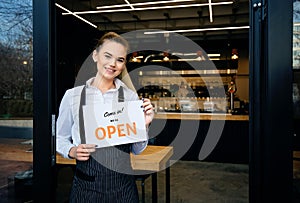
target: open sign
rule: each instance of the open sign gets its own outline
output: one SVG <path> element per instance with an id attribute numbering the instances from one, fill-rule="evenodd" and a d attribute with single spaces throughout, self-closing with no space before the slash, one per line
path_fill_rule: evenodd
<path id="1" fill-rule="evenodd" d="M 95 144 L 99 147 L 105 147 L 118 145 L 123 144 L 138 142 L 147 140 L 147 135 L 146 131 L 144 113 L 141 107 L 143 101 L 137 100 L 139 101 L 132 101 L 116 103 L 110 103 L 106 104 L 102 103 L 97 103 L 83 106 L 83 116 L 85 129 L 86 143 L 89 144 Z"/>

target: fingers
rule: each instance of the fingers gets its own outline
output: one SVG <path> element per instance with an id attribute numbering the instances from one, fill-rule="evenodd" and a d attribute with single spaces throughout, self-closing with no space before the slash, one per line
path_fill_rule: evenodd
<path id="1" fill-rule="evenodd" d="M 143 100 L 143 106 L 145 114 L 148 114 L 149 115 L 153 113 L 153 107 L 150 100 L 151 99 L 145 98 Z"/>
<path id="2" fill-rule="evenodd" d="M 91 153 L 96 151 L 96 145 L 92 144 L 82 144 L 78 145 L 78 146 L 76 150 L 76 159 L 81 161 L 85 161 L 89 159 L 89 157 L 91 154 Z"/>
<path id="3" fill-rule="evenodd" d="M 97 146 L 98 145 L 92 144 L 81 144 L 84 149 L 95 150 L 95 149 Z"/>
<path id="4" fill-rule="evenodd" d="M 152 122 L 154 115 L 153 107 L 150 100 L 151 99 L 145 98 L 143 100 L 143 106 L 145 114 L 145 117 L 146 125 L 148 125 Z"/>

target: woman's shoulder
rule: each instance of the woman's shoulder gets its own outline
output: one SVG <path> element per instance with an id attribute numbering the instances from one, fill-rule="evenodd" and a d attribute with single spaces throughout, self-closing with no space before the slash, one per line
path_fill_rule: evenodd
<path id="1" fill-rule="evenodd" d="M 124 89 L 124 93 L 131 98 L 130 100 L 134 99 L 132 100 L 134 100 L 137 98 L 137 94 L 136 91 L 128 87 L 124 82 L 119 79 L 116 79 L 116 83 L 119 84 L 116 86 L 122 87 Z"/>
<path id="2" fill-rule="evenodd" d="M 82 86 L 77 86 L 69 89 L 67 90 L 66 91 L 65 95 L 75 96 L 80 95 L 84 86 L 85 85 L 80 85 Z"/>
<path id="3" fill-rule="evenodd" d="M 121 87 L 127 91 L 128 91 L 135 92 L 127 86 L 123 81 L 117 78 L 116 77 L 115 81 L 117 88 Z"/>

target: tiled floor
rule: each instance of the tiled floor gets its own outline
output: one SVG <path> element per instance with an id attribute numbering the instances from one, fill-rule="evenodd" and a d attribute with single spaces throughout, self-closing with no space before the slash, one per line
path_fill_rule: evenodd
<path id="1" fill-rule="evenodd" d="M 199 162 L 180 161 L 171 166 L 171 203 L 206 202 L 237 202 L 239 203 L 248 202 L 248 166 L 246 165 L 223 164 Z M 30 199 L 21 200 L 14 196 L 14 191 L 13 178 L 16 171 L 23 171 L 31 168 L 30 164 L 22 162 L 9 162 L 1 161 L 1 177 L 0 202 L 30 202 Z M 58 175 L 59 181 L 57 189 L 57 202 L 67 202 L 73 172 L 71 168 L 62 168 Z M 158 202 L 165 202 L 165 177 L 164 171 L 158 173 Z M 151 177 L 145 181 L 146 195 L 146 203 L 151 201 Z M 141 183 L 137 181 L 138 188 L 141 196 Z"/>
<path id="2" fill-rule="evenodd" d="M 17 173 L 27 171 L 32 169 L 32 164 L 27 162 L 11 161 L 6 161 L 0 160 L 0 202 L 3 203 L 14 203 L 25 202 L 31 198 L 26 198 L 18 197 L 15 193 L 14 182 L 14 178 Z"/>
<path id="3" fill-rule="evenodd" d="M 225 203 L 244 203 L 248 202 L 248 184 L 248 165 L 238 164 L 230 164 L 194 161 L 178 161 L 172 165 L 170 169 L 171 173 L 170 181 L 171 189 L 171 203 Z M 13 202 L 11 203 L 28 202 L 32 202 L 32 198 L 23 196 L 30 192 L 23 192 L 30 187 L 30 180 L 21 191 L 15 191 L 15 183 L 14 178 L 17 172 L 23 172 L 32 169 L 32 164 L 27 162 L 7 161 L 0 160 L 0 203 Z M 56 191 L 56 202 L 61 203 L 67 202 L 73 174 L 72 168 L 65 167 L 60 170 L 58 174 L 58 183 Z M 158 172 L 158 203 L 165 203 L 165 171 Z M 293 203 L 300 202 L 300 174 L 299 177 L 295 177 L 293 191 Z M 146 193 L 145 191 L 146 203 L 151 203 L 151 177 L 149 177 L 145 183 Z M 141 198 L 141 182 L 137 181 L 137 184 Z"/>

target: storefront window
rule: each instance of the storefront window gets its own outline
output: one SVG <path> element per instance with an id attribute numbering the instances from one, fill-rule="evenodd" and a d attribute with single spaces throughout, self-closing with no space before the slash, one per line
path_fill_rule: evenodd
<path id="1" fill-rule="evenodd" d="M 295 202 L 299 201 L 299 192 L 300 164 L 299 160 L 300 154 L 300 149 L 299 145 L 300 137 L 299 139 L 300 131 L 299 123 L 300 115 L 300 1 L 294 0 L 293 7 L 293 56 L 293 82 L 292 89 L 293 87 L 293 92 L 292 96 L 293 100 L 294 124 L 294 132 L 293 165 L 293 170 L 294 186 L 297 190 L 294 190 L 294 200 Z"/>
<path id="2" fill-rule="evenodd" d="M 33 175 L 32 166 L 32 150 L 33 146 L 32 137 L 32 133 L 33 101 L 32 97 L 33 85 L 33 33 L 32 10 L 32 0 L 1 0 L 0 3 L 0 150 L 0 163 L 1 167 L 0 174 L 0 202 L 27 202 L 32 201 L 32 179 Z"/>
<path id="3" fill-rule="evenodd" d="M 32 95 L 33 85 L 32 69 L 33 65 L 33 55 L 32 44 L 33 40 L 32 33 L 32 0 L 24 0 L 20 1 L 16 0 L 5 0 L 0 2 L 0 73 L 0 117 L 4 118 L 19 117 L 32 117 L 33 109 Z"/>

